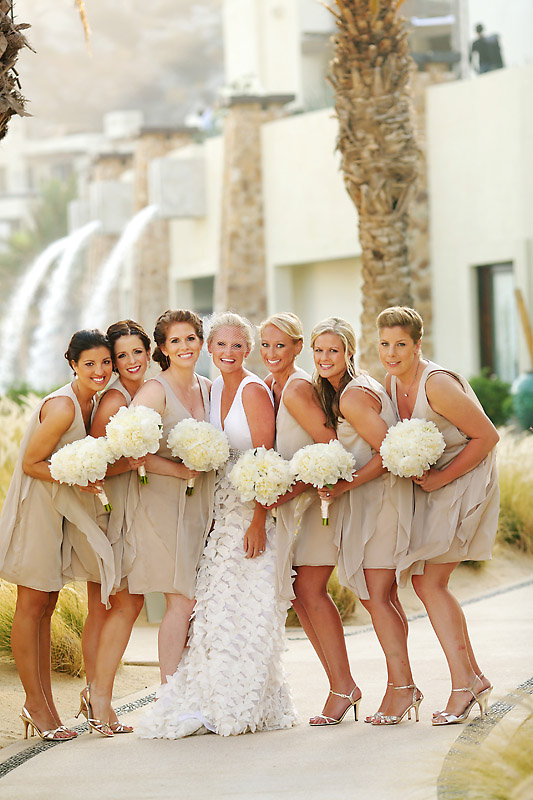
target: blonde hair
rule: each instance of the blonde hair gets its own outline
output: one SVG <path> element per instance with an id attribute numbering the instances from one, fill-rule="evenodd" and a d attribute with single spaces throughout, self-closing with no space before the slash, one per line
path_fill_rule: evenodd
<path id="1" fill-rule="evenodd" d="M 302 322 L 296 315 L 290 312 L 280 312 L 272 315 L 260 323 L 259 329 L 261 334 L 267 325 L 273 325 L 291 338 L 294 343 L 303 341 L 304 335 Z"/>
<path id="2" fill-rule="evenodd" d="M 341 318 L 331 317 L 317 324 L 311 332 L 311 348 L 313 349 L 317 338 L 322 334 L 329 333 L 338 336 L 342 343 L 344 351 L 346 370 L 336 390 L 326 378 L 322 378 L 319 374 L 315 372 L 314 379 L 314 384 L 322 406 L 326 416 L 328 427 L 335 428 L 341 415 L 339 406 L 340 396 L 346 386 L 357 374 L 355 367 L 354 358 L 356 351 L 356 339 L 354 330 L 349 322 Z"/>
<path id="3" fill-rule="evenodd" d="M 394 306 L 384 309 L 378 316 L 376 322 L 378 331 L 384 328 L 398 327 L 405 328 L 416 345 L 421 339 L 424 332 L 422 316 L 414 309 L 406 306 Z"/>
<path id="4" fill-rule="evenodd" d="M 207 338 L 207 345 L 210 345 L 215 335 L 216 331 L 223 327 L 230 327 L 237 328 L 242 334 L 249 349 L 249 353 L 253 350 L 255 330 L 251 323 L 245 318 L 231 311 L 213 314 L 208 321 L 209 331 Z"/>

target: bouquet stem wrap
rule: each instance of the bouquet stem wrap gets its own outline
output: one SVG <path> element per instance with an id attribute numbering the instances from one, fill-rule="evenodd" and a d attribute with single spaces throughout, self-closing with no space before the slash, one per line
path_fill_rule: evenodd
<path id="1" fill-rule="evenodd" d="M 324 498 L 320 501 L 321 514 L 322 518 L 322 526 L 329 526 L 329 508 L 331 500 Z"/>
<path id="2" fill-rule="evenodd" d="M 148 483 L 148 479 L 145 467 L 146 466 L 142 465 L 137 470 L 139 478 L 139 482 L 142 484 L 146 484 Z"/>
<path id="3" fill-rule="evenodd" d="M 186 495 L 189 496 L 193 495 L 194 491 L 194 488 L 195 478 L 189 478 L 187 481 Z"/>
<path id="4" fill-rule="evenodd" d="M 106 494 L 104 490 L 102 488 L 97 494 L 98 497 L 102 503 L 106 512 L 108 512 L 108 513 L 112 511 L 112 507 Z"/>

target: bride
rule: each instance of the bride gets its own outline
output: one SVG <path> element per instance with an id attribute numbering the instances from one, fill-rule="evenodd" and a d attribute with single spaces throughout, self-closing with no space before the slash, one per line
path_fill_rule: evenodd
<path id="1" fill-rule="evenodd" d="M 275 423 L 272 399 L 266 385 L 242 366 L 253 345 L 253 334 L 249 322 L 230 312 L 214 316 L 207 342 L 215 365 L 222 372 L 212 385 L 210 422 L 228 435 L 231 451 L 229 462 L 218 472 L 215 490 L 214 524 L 201 560 L 197 579 L 196 602 L 190 632 L 189 645 L 176 671 L 158 691 L 158 700 L 143 717 L 137 729 L 141 737 L 174 739 L 197 733 L 215 732 L 223 736 L 291 727 L 297 719 L 281 662 L 284 645 L 284 627 L 287 605 L 277 594 L 275 526 L 264 508 L 257 503 L 241 501 L 228 480 L 228 474 L 241 451 L 263 445 L 269 449 L 273 446 Z"/>

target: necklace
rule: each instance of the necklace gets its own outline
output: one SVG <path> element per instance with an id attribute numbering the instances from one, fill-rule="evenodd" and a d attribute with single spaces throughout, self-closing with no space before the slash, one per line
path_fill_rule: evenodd
<path id="1" fill-rule="evenodd" d="M 406 392 L 404 392 L 404 397 L 407 398 L 409 393 L 411 390 L 416 380 L 420 364 L 420 360 L 417 365 L 417 366 L 414 378 Z"/>

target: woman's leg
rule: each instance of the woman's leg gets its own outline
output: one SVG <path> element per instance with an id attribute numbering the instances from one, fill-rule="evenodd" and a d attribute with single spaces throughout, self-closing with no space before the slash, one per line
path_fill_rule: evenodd
<path id="1" fill-rule="evenodd" d="M 348 695 L 355 688 L 355 681 L 351 675 L 346 648 L 342 623 L 338 610 L 327 591 L 327 584 L 332 571 L 332 566 L 299 566 L 294 586 L 298 602 L 302 606 L 312 634 L 309 638 L 326 670 L 332 691 Z M 337 719 L 346 708 L 346 700 L 330 693 L 324 706 L 323 714 Z M 353 696 L 356 701 L 361 695 L 357 689 Z"/>
<path id="2" fill-rule="evenodd" d="M 463 612 L 458 602 L 448 588 L 449 577 L 458 563 L 447 564 L 426 564 L 424 574 L 412 577 L 414 589 L 427 610 L 430 621 L 442 647 L 450 670 L 452 689 L 461 689 L 471 687 L 477 692 L 483 689 L 482 681 L 476 678 L 476 672 L 471 662 L 469 652 L 469 642 L 465 636 L 465 625 Z M 451 694 L 444 712 L 458 715 L 462 713 L 472 699 L 472 694 L 458 691 Z"/>
<path id="3" fill-rule="evenodd" d="M 165 594 L 166 602 L 166 611 L 160 626 L 158 638 L 159 658 L 162 683 L 166 683 L 167 676 L 175 673 L 180 660 L 186 643 L 190 619 L 194 607 L 195 601 L 180 594 Z"/>
<path id="4" fill-rule="evenodd" d="M 111 609 L 107 611 L 106 618 L 101 630 L 90 690 L 90 699 L 94 717 L 104 722 L 117 723 L 117 717 L 111 706 L 111 700 L 115 675 L 129 640 L 132 628 L 142 608 L 144 596 L 131 594 L 125 589 L 110 597 Z"/>
<path id="5" fill-rule="evenodd" d="M 370 599 L 361 601 L 370 614 L 375 631 L 385 656 L 387 668 L 387 690 L 379 710 L 389 716 L 399 716 L 413 700 L 413 688 L 395 689 L 391 687 L 413 687 L 413 679 L 407 649 L 407 639 L 405 622 L 393 601 L 393 588 L 395 584 L 395 572 L 391 569 L 368 569 L 364 571 Z"/>
<path id="6" fill-rule="evenodd" d="M 88 608 L 88 614 L 84 624 L 82 639 L 82 647 L 87 683 L 92 683 L 95 673 L 96 660 L 101 632 L 107 618 L 108 611 L 105 606 L 101 601 L 101 588 L 100 584 L 92 582 L 87 582 Z"/>
<path id="7" fill-rule="evenodd" d="M 17 668 L 25 693 L 25 707 L 41 731 L 55 729 L 60 722 L 52 700 L 53 712 L 49 706 L 45 689 L 51 699 L 50 660 L 50 623 L 51 613 L 57 601 L 58 592 L 43 592 L 26 587 L 18 586 L 17 601 L 11 635 L 11 646 Z M 72 738 L 66 731 L 63 738 Z M 62 738 L 62 734 L 58 734 L 58 738 Z M 48 625 L 48 631 L 44 630 Z"/>

